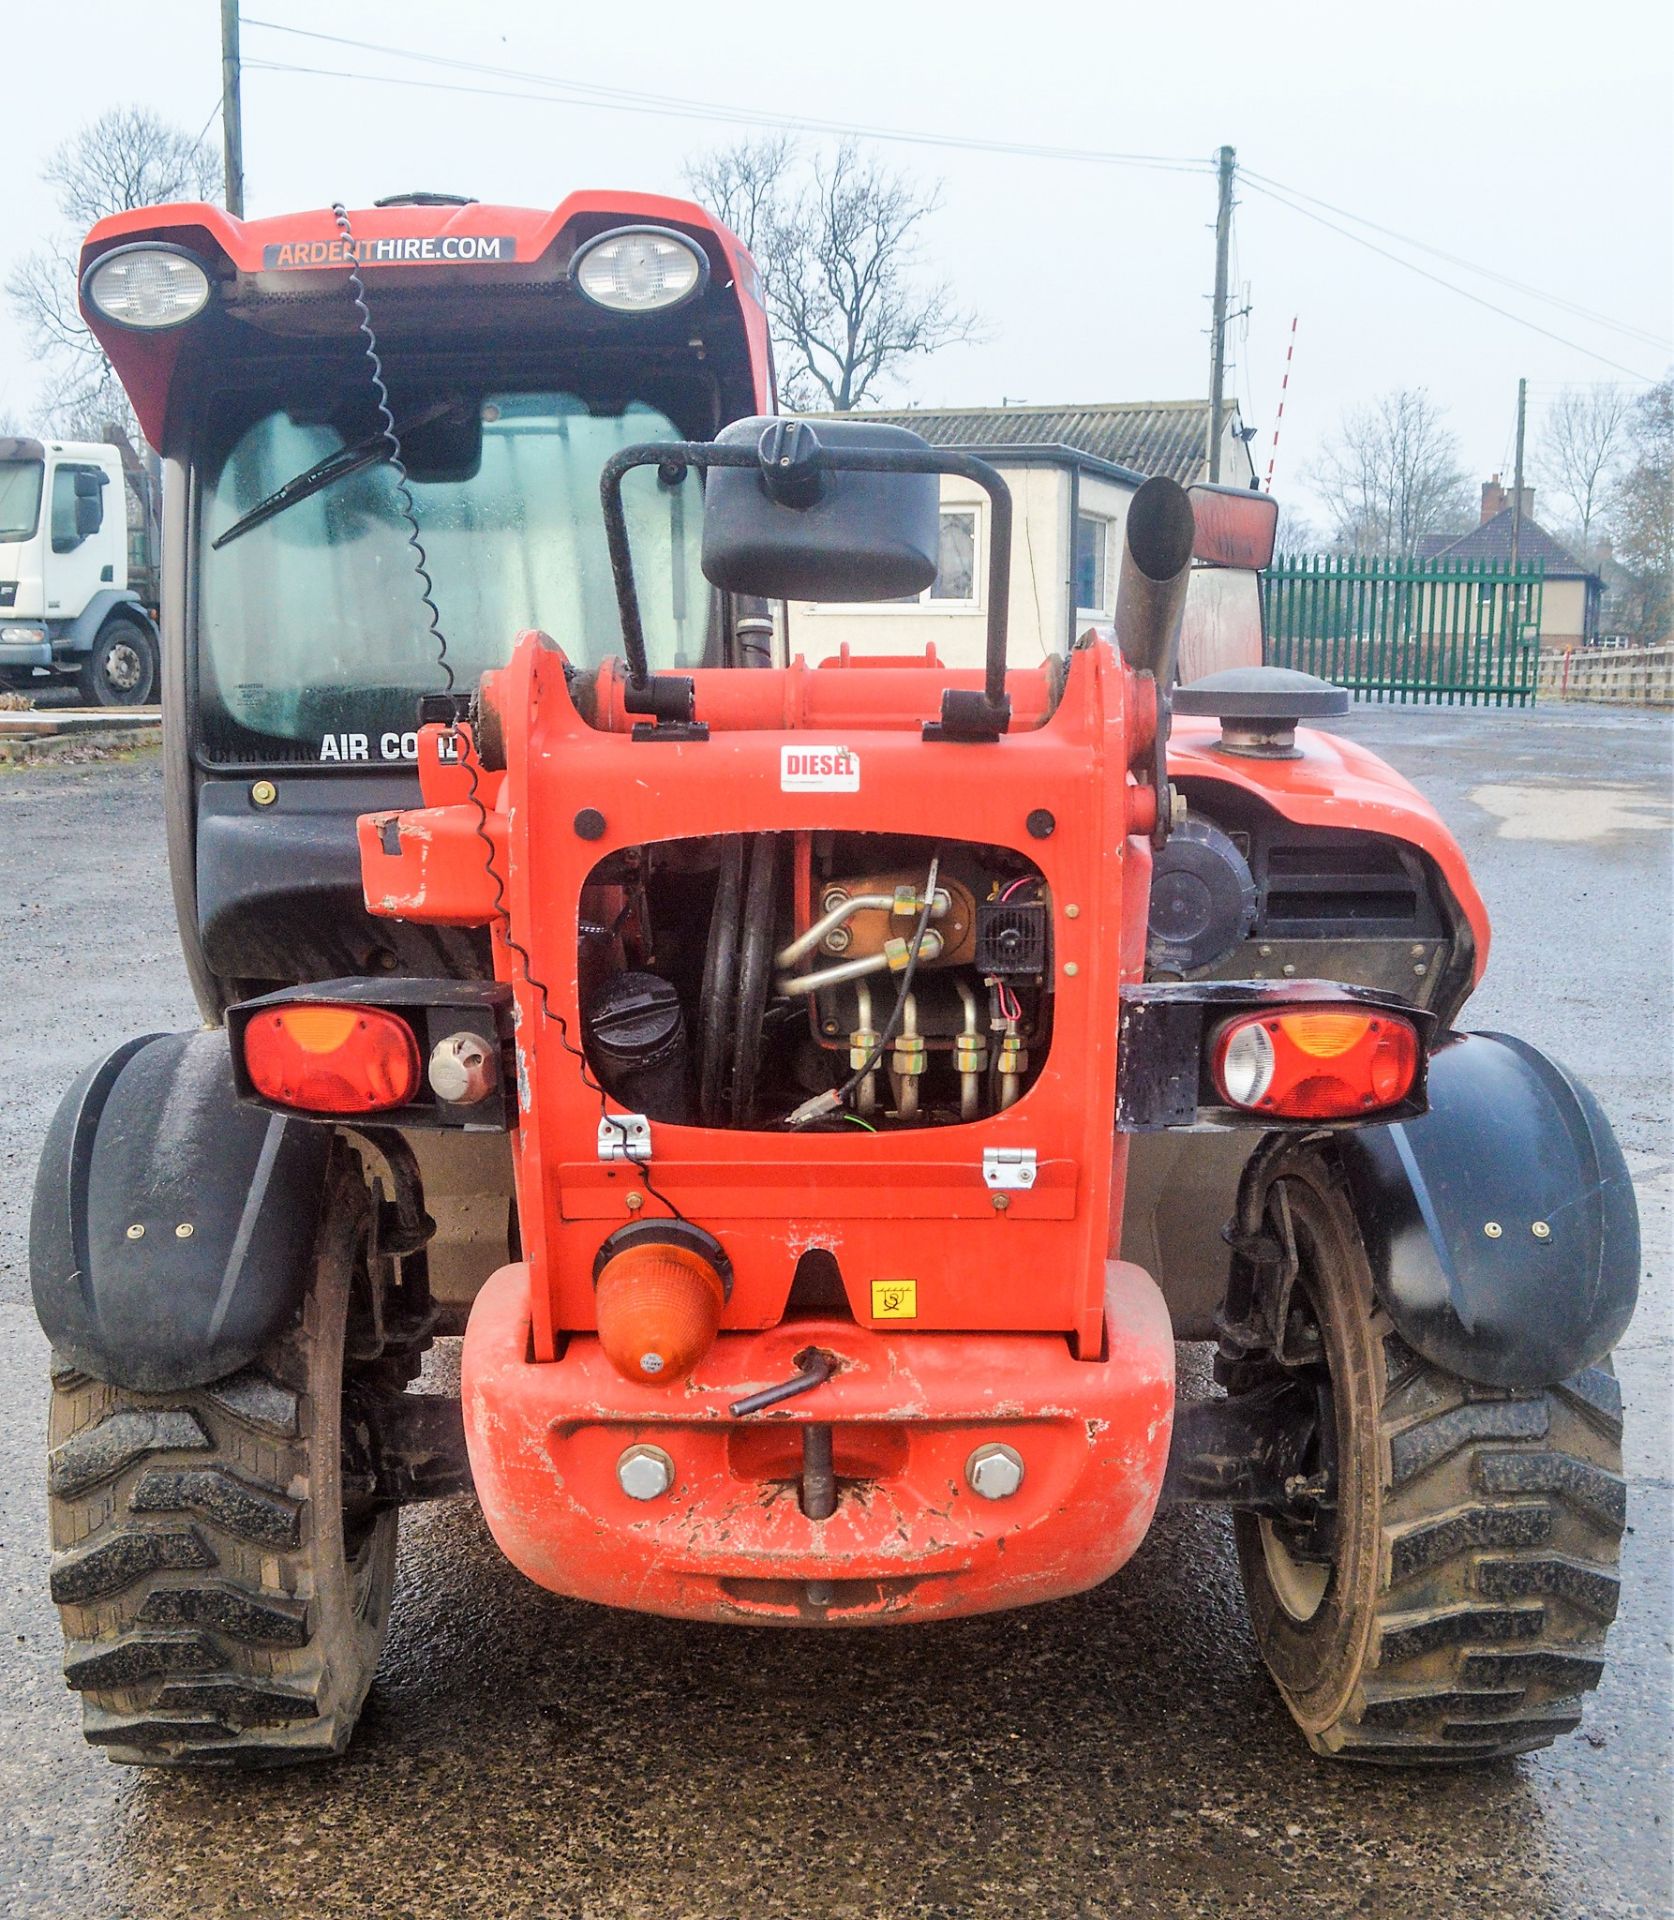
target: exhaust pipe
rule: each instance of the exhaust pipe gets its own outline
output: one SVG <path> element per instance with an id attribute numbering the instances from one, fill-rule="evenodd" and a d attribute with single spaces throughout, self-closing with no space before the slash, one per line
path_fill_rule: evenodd
<path id="1" fill-rule="evenodd" d="M 1166 843 L 1172 822 L 1173 799 L 1167 779 L 1166 748 L 1171 722 L 1171 696 L 1177 668 L 1181 627 L 1196 535 L 1195 513 L 1186 491 L 1165 476 L 1154 476 L 1142 483 L 1129 507 L 1114 619 L 1119 648 L 1130 669 L 1152 675 L 1156 686 L 1157 720 L 1151 777 L 1158 801 L 1152 844 L 1159 849 Z"/>
<path id="2" fill-rule="evenodd" d="M 1175 676 L 1183 611 L 1196 533 L 1195 515 L 1187 491 L 1165 476 L 1152 476 L 1138 490 L 1129 506 L 1114 621 L 1119 647 L 1130 668 L 1155 676 L 1160 704 L 1166 703 Z"/>

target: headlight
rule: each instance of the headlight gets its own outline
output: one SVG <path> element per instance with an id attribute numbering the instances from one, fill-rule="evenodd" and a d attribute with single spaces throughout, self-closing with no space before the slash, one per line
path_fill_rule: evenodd
<path id="1" fill-rule="evenodd" d="M 7 625 L 0 627 L 0 643 L 11 644 L 39 643 L 48 637 L 45 628 L 33 626 Z"/>
<path id="2" fill-rule="evenodd" d="M 83 278 L 83 292 L 87 302 L 106 318 L 124 327 L 154 331 L 180 325 L 198 316 L 208 301 L 212 286 L 203 264 L 185 249 L 145 244 L 117 249 L 96 261 Z"/>
<path id="3" fill-rule="evenodd" d="M 673 230 L 651 227 L 615 229 L 584 244 L 572 261 L 569 275 L 579 291 L 593 303 L 613 311 L 636 312 L 667 310 L 697 295 L 708 281 L 709 259 L 695 242 Z"/>

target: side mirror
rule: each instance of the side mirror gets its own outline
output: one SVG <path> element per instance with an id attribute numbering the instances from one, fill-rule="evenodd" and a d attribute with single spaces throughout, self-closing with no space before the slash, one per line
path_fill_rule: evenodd
<path id="1" fill-rule="evenodd" d="M 1272 563 L 1278 520 L 1278 504 L 1272 497 L 1254 490 L 1198 483 L 1188 489 L 1196 525 L 1192 557 L 1213 566 L 1260 570 Z"/>
<path id="2" fill-rule="evenodd" d="M 755 448 L 759 458 L 749 466 L 711 466 L 704 501 L 702 570 L 712 584 L 727 591 L 769 598 L 858 603 L 917 595 L 932 584 L 938 570 L 940 490 L 936 473 L 840 470 L 819 463 L 820 454 L 930 454 L 928 443 L 912 431 L 882 423 L 822 421 L 818 426 L 786 419 L 754 418 L 735 423 L 717 436 L 716 447 Z"/>
<path id="3" fill-rule="evenodd" d="M 104 473 L 78 469 L 73 475 L 75 535 L 79 542 L 98 532 L 103 525 L 104 509 L 102 492 L 109 479 Z"/>

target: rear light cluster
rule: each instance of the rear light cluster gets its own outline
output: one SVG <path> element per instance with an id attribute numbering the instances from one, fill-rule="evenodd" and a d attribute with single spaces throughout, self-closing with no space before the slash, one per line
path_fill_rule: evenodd
<path id="1" fill-rule="evenodd" d="M 257 1094 L 277 1104 L 325 1114 L 350 1114 L 386 1111 L 410 1104 L 420 1084 L 420 1056 L 413 1028 L 399 1016 L 377 1008 L 312 1003 L 265 1010 L 247 1024 L 243 1041 L 244 1065 Z"/>
<path id="2" fill-rule="evenodd" d="M 1298 1119 L 1338 1119 L 1357 1116 L 1400 1103 L 1412 1089 L 1421 1055 L 1414 1025 L 1397 1015 L 1382 1011 L 1310 1009 L 1249 1014 L 1227 1021 L 1214 1036 L 1210 1052 L 1211 1077 L 1220 1096 L 1231 1106 L 1247 1111 Z"/>

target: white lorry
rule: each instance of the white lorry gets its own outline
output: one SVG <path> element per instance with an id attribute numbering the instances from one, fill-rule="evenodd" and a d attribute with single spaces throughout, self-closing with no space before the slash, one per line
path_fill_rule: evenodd
<path id="1" fill-rule="evenodd" d="M 134 707 L 158 698 L 160 652 L 156 614 L 153 521 L 148 507 L 132 516 L 137 523 L 130 531 L 129 489 L 120 452 L 112 445 L 0 436 L 0 687 L 26 691 L 49 680 L 74 679 L 87 705 Z"/>

